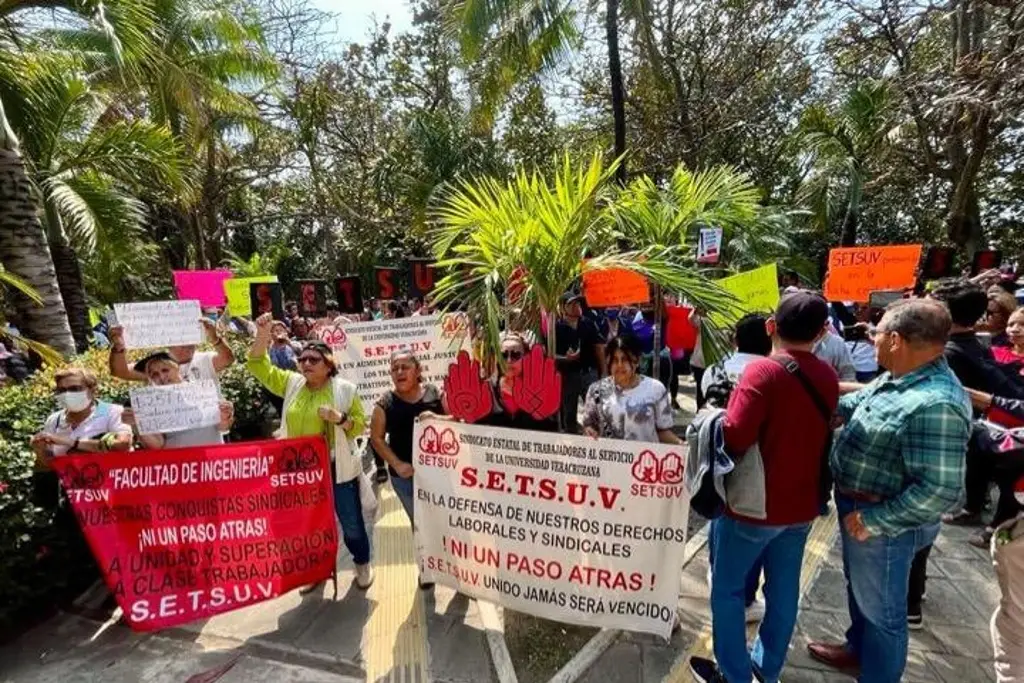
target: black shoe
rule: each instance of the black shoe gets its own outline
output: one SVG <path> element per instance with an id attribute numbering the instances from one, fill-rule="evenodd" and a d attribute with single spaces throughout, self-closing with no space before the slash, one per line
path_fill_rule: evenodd
<path id="1" fill-rule="evenodd" d="M 689 664 L 692 673 L 696 680 L 702 683 L 729 683 L 719 669 L 714 661 L 700 657 L 691 657 Z"/>
<path id="2" fill-rule="evenodd" d="M 962 509 L 956 513 L 946 514 L 942 516 L 942 521 L 947 524 L 958 526 L 975 527 L 983 525 L 981 514 L 980 512 L 973 512 L 966 509 Z"/>
<path id="3" fill-rule="evenodd" d="M 387 482 L 389 477 L 388 472 L 386 468 L 380 468 L 376 470 L 375 478 L 375 482 L 379 484 L 383 484 Z"/>
<path id="4" fill-rule="evenodd" d="M 923 629 L 923 617 L 920 605 L 915 607 L 908 606 L 908 612 L 907 621 L 909 630 L 919 630 Z"/>

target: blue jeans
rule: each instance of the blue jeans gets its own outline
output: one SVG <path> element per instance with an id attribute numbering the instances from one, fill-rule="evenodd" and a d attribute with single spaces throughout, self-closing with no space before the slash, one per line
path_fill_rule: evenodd
<path id="1" fill-rule="evenodd" d="M 762 560 L 758 559 L 755 563 L 747 577 L 745 588 L 745 607 L 748 607 L 755 602 L 757 591 L 760 585 L 760 579 L 763 566 Z M 714 563 L 715 541 L 715 530 L 719 518 L 710 521 L 710 530 L 708 536 L 708 553 L 709 565 L 713 571 Z"/>
<path id="2" fill-rule="evenodd" d="M 788 647 L 796 624 L 802 560 L 810 523 L 788 526 L 759 526 L 721 516 L 716 522 L 713 532 L 715 536 L 711 599 L 715 658 L 728 683 L 752 683 L 752 662 L 758 666 L 766 683 L 777 683 L 786 658 Z M 763 589 L 766 602 L 766 612 L 752 649 L 748 655 L 746 644 L 745 599 L 748 579 L 753 568 L 759 561 L 763 563 L 765 582 Z"/>
<path id="3" fill-rule="evenodd" d="M 335 510 L 342 529 L 342 535 L 346 547 L 352 555 L 356 565 L 367 564 L 370 560 L 370 540 L 363 517 L 359 486 L 359 477 L 349 481 L 334 484 L 334 496 Z"/>
<path id="4" fill-rule="evenodd" d="M 841 530 L 844 572 L 846 578 L 851 625 L 846 634 L 846 648 L 857 656 L 861 664 L 860 681 L 864 683 L 899 683 L 905 669 L 908 646 L 907 609 L 908 585 L 912 562 L 917 551 L 933 543 L 939 532 L 939 522 L 906 531 L 897 536 L 873 536 L 861 543 L 848 535 L 842 521 L 852 511 L 868 509 L 879 505 L 856 501 L 836 491 L 836 501 Z"/>
<path id="5" fill-rule="evenodd" d="M 390 480 L 393 488 L 408 516 L 411 524 L 414 524 L 414 482 L 412 477 L 406 479 L 392 474 Z"/>

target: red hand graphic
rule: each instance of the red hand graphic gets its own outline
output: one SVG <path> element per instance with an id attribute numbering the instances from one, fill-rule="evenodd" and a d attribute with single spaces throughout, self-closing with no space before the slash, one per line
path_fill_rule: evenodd
<path id="1" fill-rule="evenodd" d="M 448 455 L 453 455 L 459 452 L 459 444 L 452 429 L 448 428 L 441 432 L 439 448 L 441 454 Z"/>
<path id="2" fill-rule="evenodd" d="M 554 359 L 545 358 L 543 350 L 538 344 L 523 358 L 521 375 L 512 381 L 512 407 L 506 399 L 506 407 L 511 413 L 521 409 L 536 419 L 545 419 L 556 413 L 560 409 L 562 376 L 556 371 Z"/>
<path id="3" fill-rule="evenodd" d="M 658 483 L 661 473 L 661 464 L 657 457 L 650 450 L 646 450 L 641 453 L 632 466 L 632 476 L 638 481 L 646 483 Z"/>
<path id="4" fill-rule="evenodd" d="M 436 429 L 432 426 L 427 426 L 424 430 L 419 441 L 419 447 L 422 452 L 430 454 L 435 454 L 439 452 L 439 438 Z"/>
<path id="5" fill-rule="evenodd" d="M 490 386 L 481 376 L 479 361 L 471 360 L 467 351 L 460 351 L 455 362 L 449 366 L 449 371 L 444 381 L 444 389 L 450 415 L 468 423 L 474 423 L 491 413 L 493 408 L 493 399 Z"/>
<path id="6" fill-rule="evenodd" d="M 680 456 L 674 452 L 666 455 L 661 463 L 661 467 L 660 482 L 664 484 L 677 484 L 681 482 L 683 478 L 684 468 L 683 462 Z"/>

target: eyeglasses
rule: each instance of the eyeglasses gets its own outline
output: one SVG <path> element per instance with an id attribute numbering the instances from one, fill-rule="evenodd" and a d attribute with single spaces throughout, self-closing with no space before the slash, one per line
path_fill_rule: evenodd
<path id="1" fill-rule="evenodd" d="M 70 385 L 72 386 L 58 387 L 54 390 L 55 394 L 59 395 L 64 393 L 73 392 L 79 392 L 87 390 L 84 386 L 80 385 Z"/>
<path id="2" fill-rule="evenodd" d="M 297 362 L 300 364 L 304 364 L 315 365 L 324 362 L 322 358 L 318 356 L 305 356 L 297 358 Z"/>
<path id="3" fill-rule="evenodd" d="M 502 354 L 503 358 L 507 361 L 517 361 L 522 359 L 523 355 L 522 351 L 503 351 Z"/>

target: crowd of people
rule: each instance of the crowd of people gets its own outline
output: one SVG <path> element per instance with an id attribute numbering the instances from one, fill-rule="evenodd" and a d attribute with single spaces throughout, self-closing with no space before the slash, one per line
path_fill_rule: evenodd
<path id="1" fill-rule="evenodd" d="M 472 419 L 486 425 L 638 441 L 683 444 L 677 425 L 679 376 L 693 375 L 699 412 L 685 434 L 691 470 L 704 473 L 691 484 L 694 508 L 711 518 L 709 575 L 715 659 L 692 658 L 693 675 L 708 683 L 778 682 L 797 618 L 802 557 L 812 522 L 834 506 L 839 518 L 851 624 L 843 643 L 811 643 L 810 655 L 867 683 L 897 683 L 906 665 L 909 629 L 921 627 L 929 552 L 942 523 L 978 526 L 974 543 L 995 553 L 1004 600 L 993 622 L 996 668 L 1000 682 L 1024 678 L 1024 603 L 1021 599 L 1024 515 L 1013 489 L 1024 474 L 1024 319 L 1017 282 L 997 272 L 936 283 L 919 297 L 911 294 L 885 307 L 828 302 L 818 293 L 787 283 L 775 310 L 744 315 L 732 329 L 733 350 L 718 362 L 708 363 L 701 347 L 708 316 L 669 297 L 652 305 L 596 311 L 576 291 L 564 294 L 553 330 L 514 322 L 502 334 L 497 363 L 452 368 L 452 374 L 495 368 L 483 378 L 492 399 L 487 410 Z M 354 558 L 358 588 L 372 585 L 370 483 L 362 468 L 355 438 L 368 434 L 380 483 L 389 480 L 412 523 L 414 503 L 413 431 L 418 418 L 455 419 L 444 389 L 424 382 L 417 355 L 400 349 L 389 358 L 392 387 L 371 406 L 362 405 L 354 384 L 342 377 L 330 346 L 315 338 L 314 325 L 288 303 L 283 321 L 266 314 L 245 324 L 253 338 L 245 366 L 275 399 L 280 421 L 277 438 L 323 435 L 332 452 L 335 508 L 345 545 Z M 167 434 L 140 434 L 131 410 L 96 399 L 96 377 L 74 366 L 56 374 L 54 392 L 60 406 L 31 441 L 42 465 L 65 453 L 167 448 L 221 443 L 232 425 L 234 407 L 224 400 L 217 426 Z M 188 346 L 156 351 L 129 365 L 121 328 L 108 328 L 111 374 L 135 382 L 162 385 L 216 378 L 237 359 L 216 324 L 203 319 L 210 351 Z M 551 330 L 555 335 L 555 362 L 562 394 L 551 411 L 524 411 L 515 401 L 516 382 L 545 356 L 538 346 Z M 423 302 L 368 302 L 362 315 L 345 317 L 329 303 L 328 319 L 386 319 L 429 313 Z M 757 639 L 748 650 L 746 623 L 760 622 Z M 986 515 L 993 483 L 1000 493 L 991 518 Z"/>

